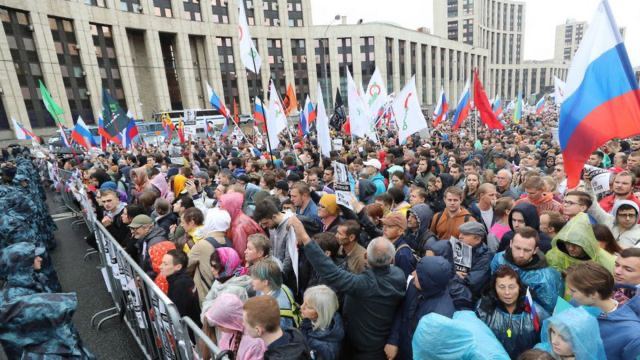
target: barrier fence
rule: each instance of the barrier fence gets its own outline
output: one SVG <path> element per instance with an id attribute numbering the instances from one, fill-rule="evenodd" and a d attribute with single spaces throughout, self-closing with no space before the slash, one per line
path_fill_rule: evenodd
<path id="1" fill-rule="evenodd" d="M 203 359 L 202 350 L 206 347 L 211 355 L 207 359 L 231 359 L 227 352 L 222 352 L 208 336 L 189 318 L 181 318 L 176 306 L 162 291 L 137 263 L 129 255 L 97 219 L 90 200 L 79 176 L 69 171 L 49 168 L 49 174 L 59 190 L 64 206 L 74 214 L 82 217 L 79 221 L 85 223 L 90 232 L 95 234 L 100 262 L 99 267 L 107 289 L 115 305 L 98 312 L 92 317 L 91 322 L 99 330 L 103 323 L 110 319 L 120 319 L 124 321 L 143 353 L 147 359 L 163 359 L 188 360 Z"/>

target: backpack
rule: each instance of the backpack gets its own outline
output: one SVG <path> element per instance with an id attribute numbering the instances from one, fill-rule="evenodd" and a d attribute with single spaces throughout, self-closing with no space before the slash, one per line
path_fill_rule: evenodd
<path id="1" fill-rule="evenodd" d="M 295 328 L 299 328 L 302 318 L 300 310 L 300 304 L 296 303 L 290 289 L 286 285 L 282 285 L 281 289 L 285 294 L 291 305 L 291 309 L 286 309 L 280 308 L 280 313 L 281 317 L 289 318 L 293 320 Z"/>

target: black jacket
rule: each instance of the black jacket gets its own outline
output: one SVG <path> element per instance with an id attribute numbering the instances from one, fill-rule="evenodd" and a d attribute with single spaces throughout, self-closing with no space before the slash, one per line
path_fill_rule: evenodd
<path id="1" fill-rule="evenodd" d="M 336 266 L 330 258 L 326 256 L 316 242 L 311 242 L 303 246 L 308 260 L 323 280 L 333 288 L 345 294 L 344 309 L 343 314 L 345 318 L 345 329 L 347 336 L 345 343 L 349 345 L 349 359 L 385 359 L 384 346 L 390 333 L 396 310 L 404 296 L 406 287 L 406 279 L 401 269 L 393 265 L 379 268 L 369 268 L 360 274 L 353 274 Z"/>
<path id="2" fill-rule="evenodd" d="M 551 249 L 551 240 L 549 236 L 539 230 L 540 223 L 538 214 L 535 206 L 527 203 L 522 203 L 515 206 L 511 211 L 508 218 L 509 225 L 512 230 L 504 234 L 501 240 L 497 252 L 506 250 L 515 234 L 513 230 L 512 219 L 513 213 L 517 212 L 521 213 L 525 221 L 525 225 L 533 228 L 538 231 L 539 237 L 538 247 L 544 254 Z"/>
<path id="3" fill-rule="evenodd" d="M 168 285 L 168 297 L 176 306 L 180 315 L 190 317 L 196 324 L 201 325 L 200 320 L 200 309 L 198 297 L 193 280 L 184 269 L 182 269 L 167 277 Z"/>
<path id="4" fill-rule="evenodd" d="M 283 329 L 283 336 L 268 346 L 264 356 L 264 360 L 304 360 L 311 359 L 310 350 L 302 333 L 298 330 L 294 328 L 290 328 L 286 329 Z"/>
<path id="5" fill-rule="evenodd" d="M 156 220 L 156 225 L 161 228 L 165 230 L 166 234 L 167 235 L 164 235 L 168 237 L 170 230 L 170 226 L 174 224 L 177 224 L 178 219 L 176 214 L 172 212 Z"/>
<path id="6" fill-rule="evenodd" d="M 122 220 L 122 215 L 124 208 L 112 219 L 112 223 L 108 226 L 106 228 L 109 232 L 120 245 L 123 245 L 127 237 L 130 233 L 130 230 L 127 225 Z"/>

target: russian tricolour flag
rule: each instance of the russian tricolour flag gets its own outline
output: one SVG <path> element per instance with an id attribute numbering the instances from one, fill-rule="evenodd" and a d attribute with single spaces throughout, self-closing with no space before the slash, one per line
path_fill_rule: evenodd
<path id="1" fill-rule="evenodd" d="M 83 147 L 88 150 L 93 146 L 96 145 L 93 139 L 93 135 L 92 134 L 83 120 L 79 115 L 77 121 L 71 133 L 71 138 L 77 143 Z"/>
<path id="2" fill-rule="evenodd" d="M 265 113 L 266 113 L 262 102 L 257 96 L 255 99 L 255 106 L 253 114 L 254 119 L 256 124 L 262 124 L 258 127 L 264 131 L 266 130 L 266 124 Z"/>
<path id="3" fill-rule="evenodd" d="M 603 0 L 599 5 L 595 16 L 587 31 L 571 64 L 568 75 L 563 102 L 560 111 L 559 136 L 569 188 L 575 187 L 578 183 L 583 166 L 591 153 L 600 145 L 613 138 L 626 138 L 640 133 L 640 92 L 624 45 L 607 0 Z"/>
<path id="4" fill-rule="evenodd" d="M 433 127 L 435 127 L 443 121 L 446 121 L 447 117 L 448 108 L 448 104 L 445 93 L 443 87 L 441 87 L 441 91 L 433 114 Z"/>
<path id="5" fill-rule="evenodd" d="M 498 94 L 492 104 L 492 110 L 496 116 L 497 117 L 499 118 L 502 115 L 503 111 L 502 102 L 499 95 Z"/>
<path id="6" fill-rule="evenodd" d="M 219 111 L 221 115 L 225 117 L 229 117 L 230 113 L 222 101 L 209 84 L 207 84 L 208 95 L 210 104 L 217 110 Z"/>
<path id="7" fill-rule="evenodd" d="M 452 128 L 457 129 L 461 126 L 462 122 L 466 119 L 469 113 L 470 109 L 470 102 L 471 98 L 470 89 L 470 83 L 468 79 L 456 108 L 453 119 L 453 124 Z"/>
<path id="8" fill-rule="evenodd" d="M 536 115 L 539 115 L 543 112 L 545 105 L 546 96 L 544 95 L 543 95 L 540 100 L 536 103 L 535 110 Z"/>

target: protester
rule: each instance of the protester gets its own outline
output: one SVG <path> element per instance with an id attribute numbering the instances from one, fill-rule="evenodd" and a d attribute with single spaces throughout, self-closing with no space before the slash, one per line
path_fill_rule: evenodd
<path id="1" fill-rule="evenodd" d="M 600 337 L 600 332 L 595 318 L 582 308 L 576 308 L 567 310 L 554 315 L 543 322 L 541 333 L 541 342 L 534 347 L 543 350 L 552 355 L 553 359 L 561 359 L 563 358 L 579 360 L 598 359 L 606 359 L 603 343 Z"/>
<path id="2" fill-rule="evenodd" d="M 606 212 L 611 213 L 616 201 L 623 200 L 627 200 L 633 202 L 640 208 L 640 200 L 633 194 L 633 186 L 636 182 L 636 177 L 631 171 L 621 171 L 612 178 L 613 182 L 612 186 L 613 194 L 607 196 L 600 200 L 599 203 L 600 207 Z"/>
<path id="3" fill-rule="evenodd" d="M 592 260 L 602 265 L 611 272 L 614 270 L 614 257 L 604 250 L 600 248 L 592 229 L 590 223 L 586 214 L 580 213 L 567 223 L 552 241 L 552 249 L 546 253 L 547 263 L 552 267 L 561 272 L 565 271 L 568 267 L 576 263 Z"/>
<path id="4" fill-rule="evenodd" d="M 399 213 L 391 213 L 382 219 L 384 237 L 394 245 L 395 250 L 394 265 L 402 269 L 406 278 L 415 270 L 416 260 L 414 249 L 416 245 L 411 246 L 405 239 L 403 235 L 407 227 L 407 221 L 406 217 Z"/>
<path id="5" fill-rule="evenodd" d="M 616 300 L 612 298 L 614 286 L 614 279 L 609 270 L 594 262 L 587 262 L 574 264 L 566 270 L 566 276 L 567 288 L 573 300 L 580 305 L 588 307 L 588 311 L 597 316 L 600 333 L 606 354 L 606 358 L 612 360 L 633 359 L 640 356 L 640 339 L 637 335 L 640 331 L 640 297 L 636 297 L 622 305 Z"/>
<path id="6" fill-rule="evenodd" d="M 507 265 L 515 270 L 524 285 L 531 288 L 535 300 L 549 313 L 553 311 L 557 297 L 564 295 L 564 286 L 561 275 L 558 271 L 548 266 L 544 253 L 538 248 L 539 235 L 537 231 L 530 227 L 523 227 L 518 229 L 509 246 L 505 251 L 497 253 L 491 261 L 491 270 L 494 274 L 500 266 Z"/>
<path id="7" fill-rule="evenodd" d="M 266 347 L 262 339 L 251 337 L 248 333 L 243 324 L 243 304 L 240 298 L 233 294 L 229 293 L 224 293 L 217 298 L 205 313 L 203 323 L 205 332 L 218 346 L 222 351 L 226 350 L 230 350 L 234 356 L 234 359 L 243 360 L 258 360 L 263 358 Z M 209 349 L 205 346 L 204 351 L 202 355 L 204 359 L 210 358 Z"/>
<path id="8" fill-rule="evenodd" d="M 462 190 L 456 187 L 449 187 L 444 192 L 444 200 L 446 204 L 446 208 L 442 211 L 435 214 L 430 226 L 430 230 L 436 235 L 438 239 L 448 239 L 452 236 L 457 238 L 459 235 L 459 228 L 461 224 L 468 222 L 475 222 L 475 220 L 468 210 L 462 207 L 461 208 L 462 194 Z"/>
<path id="9" fill-rule="evenodd" d="M 598 223 L 607 226 L 610 230 L 614 238 L 620 246 L 624 248 L 636 246 L 640 244 L 640 224 L 638 224 L 640 209 L 638 205 L 634 202 L 629 200 L 616 200 L 610 213 L 604 211 L 598 202 L 594 202 L 588 209 L 590 215 L 594 217 Z"/>
<path id="10" fill-rule="evenodd" d="M 463 269 L 458 267 L 453 281 L 467 288 L 471 291 L 474 301 L 478 299 L 483 288 L 490 278 L 490 262 L 494 255 L 488 248 L 486 244 L 486 231 L 483 225 L 477 222 L 470 222 L 460 225 L 459 230 L 459 238 L 461 242 L 471 248 L 471 267 Z"/>
<path id="11" fill-rule="evenodd" d="M 304 250 L 308 260 L 321 277 L 345 295 L 344 308 L 343 313 L 346 321 L 345 356 L 354 359 L 362 359 L 385 358 L 384 345 L 391 331 L 395 310 L 405 293 L 405 277 L 402 270 L 392 265 L 395 250 L 392 243 L 383 238 L 377 238 L 371 241 L 367 249 L 367 260 L 369 268 L 362 273 L 357 275 L 338 268 L 330 259 L 323 255 L 321 250 L 317 243 L 311 241 L 302 224 L 297 218 L 291 218 L 290 223 L 295 232 L 296 236 L 304 245 Z"/>
<path id="12" fill-rule="evenodd" d="M 220 208 L 227 211 L 231 218 L 231 226 L 228 232 L 229 237 L 232 243 L 233 247 L 243 260 L 247 244 L 247 239 L 250 235 L 263 232 L 259 225 L 251 218 L 242 212 L 243 197 L 242 194 L 236 193 L 229 193 L 221 196 L 219 203 Z"/>
<path id="13" fill-rule="evenodd" d="M 413 359 L 411 341 L 417 324 L 422 317 L 430 313 L 436 313 L 448 317 L 453 316 L 454 310 L 453 301 L 449 293 L 448 285 L 454 275 L 452 266 L 445 258 L 438 256 L 430 256 L 421 259 L 418 263 L 416 270 L 412 272 L 405 296 L 395 315 L 392 330 L 385 347 L 385 352 L 388 359 Z"/>
<path id="14" fill-rule="evenodd" d="M 311 350 L 312 359 L 338 359 L 340 355 L 342 341 L 344 337 L 344 330 L 340 314 L 338 312 L 338 299 L 335 293 L 331 289 L 324 285 L 318 285 L 307 289 L 304 294 L 304 302 L 300 308 L 303 319 L 300 329 L 307 341 Z"/>
<path id="15" fill-rule="evenodd" d="M 508 266 L 502 264 L 493 274 L 489 287 L 479 302 L 476 311 L 479 318 L 484 321 L 502 344 L 509 355 L 513 359 L 526 350 L 531 348 L 539 342 L 539 320 L 546 318 L 544 309 L 535 303 L 531 304 L 526 303 L 526 288 L 515 270 Z M 535 306 L 537 315 L 533 315 L 534 311 L 527 307 Z"/>
<path id="16" fill-rule="evenodd" d="M 188 275 L 186 271 L 188 259 L 186 254 L 179 249 L 169 250 L 164 256 L 160 268 L 160 274 L 166 277 L 168 284 L 168 290 L 167 294 L 169 298 L 176 306 L 180 315 L 190 317 L 196 324 L 200 324 L 200 308 L 196 291 L 195 285 L 192 278 Z"/>
<path id="17" fill-rule="evenodd" d="M 434 213 L 427 204 L 415 204 L 407 211 L 407 229 L 405 232 L 404 237 L 408 244 L 413 244 L 413 250 L 420 256 L 424 255 L 427 243 L 431 241 L 436 241 L 438 240 L 435 235 L 429 229 Z"/>
<path id="18" fill-rule="evenodd" d="M 617 256 L 615 262 L 614 278 L 616 283 L 614 298 L 622 304 L 635 296 L 640 285 L 640 248 L 629 248 L 621 251 Z"/>
<path id="19" fill-rule="evenodd" d="M 249 336 L 260 339 L 264 342 L 266 349 L 264 356 L 264 360 L 294 360 L 311 359 L 310 350 L 301 332 L 294 328 L 281 328 L 280 323 L 280 315 L 278 303 L 273 297 L 264 295 L 254 297 L 246 301 L 243 306 L 243 320 L 245 331 Z"/>
<path id="20" fill-rule="evenodd" d="M 254 264 L 250 269 L 251 283 L 256 295 L 268 295 L 274 297 L 278 302 L 280 310 L 280 324 L 283 329 L 294 327 L 299 327 L 300 319 L 292 292 L 283 282 L 281 270 L 280 266 L 274 261 L 270 259 L 262 259 Z"/>
<path id="21" fill-rule="evenodd" d="M 538 231 L 539 240 L 538 245 L 542 252 L 545 253 L 551 249 L 551 239 L 545 234 L 540 231 L 539 215 L 537 214 L 536 209 L 533 205 L 526 203 L 522 203 L 514 206 L 511 210 L 509 216 L 509 225 L 511 230 L 503 235 L 498 248 L 498 251 L 504 251 L 509 245 L 511 240 L 515 234 L 515 231 L 520 228 L 526 226 L 530 227 Z"/>

